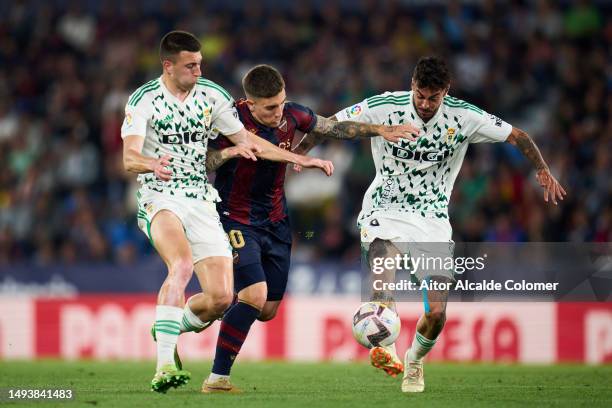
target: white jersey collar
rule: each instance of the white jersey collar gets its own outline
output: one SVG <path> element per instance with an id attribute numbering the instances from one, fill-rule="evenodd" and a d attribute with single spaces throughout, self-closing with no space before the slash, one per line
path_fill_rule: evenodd
<path id="1" fill-rule="evenodd" d="M 194 94 L 197 83 L 193 86 L 184 100 L 185 101 L 182 101 L 170 92 L 168 88 L 166 86 L 163 80 L 163 75 L 158 78 L 159 82 L 163 93 L 165 93 L 167 97 L 173 100 L 177 103 L 181 105 L 183 105 L 187 104 L 189 100 Z"/>

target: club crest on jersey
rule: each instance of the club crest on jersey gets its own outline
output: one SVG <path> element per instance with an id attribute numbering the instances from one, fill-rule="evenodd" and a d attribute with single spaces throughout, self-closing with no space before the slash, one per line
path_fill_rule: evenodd
<path id="1" fill-rule="evenodd" d="M 452 142 L 455 136 L 455 129 L 453 128 L 448 128 L 446 135 L 446 140 L 445 138 L 446 143 L 448 143 Z"/>
<path id="2" fill-rule="evenodd" d="M 205 126 L 208 127 L 211 125 L 212 119 L 212 108 L 210 107 L 205 107 L 202 112 L 204 119 Z"/>
<path id="3" fill-rule="evenodd" d="M 287 132 L 287 120 L 285 119 L 283 119 L 278 128 L 279 128 L 279 130 L 283 132 Z"/>

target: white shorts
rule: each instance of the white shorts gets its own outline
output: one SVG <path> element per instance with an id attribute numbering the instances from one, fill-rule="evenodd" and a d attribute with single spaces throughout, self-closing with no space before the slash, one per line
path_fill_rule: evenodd
<path id="1" fill-rule="evenodd" d="M 151 235 L 151 223 L 156 214 L 162 210 L 168 210 L 178 217 L 183 225 L 186 237 L 190 245 L 194 264 L 203 259 L 214 256 L 232 257 L 231 248 L 228 238 L 222 227 L 215 203 L 187 197 L 171 196 L 157 192 L 141 189 L 139 193 L 137 218 L 139 227 L 154 245 Z"/>
<path id="2" fill-rule="evenodd" d="M 441 261 L 452 259 L 454 251 L 454 242 L 452 238 L 452 228 L 447 218 L 427 218 L 412 212 L 385 212 L 374 213 L 360 222 L 361 228 L 360 232 L 362 248 L 367 252 L 371 243 L 376 239 L 391 241 L 402 254 L 407 254 L 414 259 L 418 257 L 431 258 L 428 268 L 419 268 L 414 272 L 419 281 L 432 276 L 443 276 L 454 280 L 454 270 L 439 266 L 450 263 Z M 433 258 L 439 258 L 435 262 Z"/>

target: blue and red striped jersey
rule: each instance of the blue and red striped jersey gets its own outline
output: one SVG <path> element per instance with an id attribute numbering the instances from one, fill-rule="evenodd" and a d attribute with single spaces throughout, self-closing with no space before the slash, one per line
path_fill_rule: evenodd
<path id="1" fill-rule="evenodd" d="M 226 217 L 243 224 L 259 227 L 266 227 L 286 219 L 288 215 L 284 187 L 286 164 L 260 159 L 256 162 L 248 159 L 237 158 L 228 161 L 217 170 L 214 186 L 218 191 L 222 200 L 218 205 L 218 209 L 222 217 Z M 316 124 L 316 115 L 311 109 L 293 102 L 286 102 L 281 123 L 277 128 L 271 128 L 258 123 L 252 115 L 245 100 L 239 100 L 236 105 L 239 116 L 246 129 L 275 145 L 290 151 L 296 130 L 306 133 L 311 131 Z M 233 145 L 225 136 L 210 141 L 212 149 L 220 149 Z"/>

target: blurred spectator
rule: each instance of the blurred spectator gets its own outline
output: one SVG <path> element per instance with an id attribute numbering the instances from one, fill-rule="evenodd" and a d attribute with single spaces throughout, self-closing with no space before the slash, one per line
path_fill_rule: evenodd
<path id="1" fill-rule="evenodd" d="M 270 2 L 85 2 L 5 2 L 0 5 L 0 157 L 0 263 L 28 261 L 46 265 L 55 262 L 134 262 L 153 250 L 136 227 L 134 199 L 135 176 L 122 172 L 120 128 L 126 99 L 137 86 L 161 73 L 156 49 L 161 36 L 171 28 L 196 32 L 203 39 L 204 75 L 226 87 L 236 99 L 242 96 L 240 78 L 252 64 L 266 62 L 277 66 L 286 77 L 288 98 L 301 102 L 325 116 L 376 93 L 409 88 L 412 66 L 422 54 L 437 53 L 452 63 L 455 77 L 450 94 L 466 99 L 530 132 L 569 194 L 560 207 L 545 204 L 529 163 L 514 149 L 503 144 L 471 147 L 455 187 L 450 208 L 455 238 L 464 241 L 610 241 L 612 233 L 612 192 L 610 151 L 612 146 L 612 72 L 609 53 L 612 39 L 611 6 L 606 2 L 533 0 L 434 3 L 365 1 L 349 3 L 337 1 L 289 3 L 271 6 Z M 288 176 L 288 193 L 296 238 L 295 251 L 312 259 L 358 259 L 359 241 L 354 224 L 363 195 L 374 174 L 368 141 L 349 143 L 328 143 L 316 153 L 335 160 L 336 173 L 331 180 L 309 171 Z"/>

